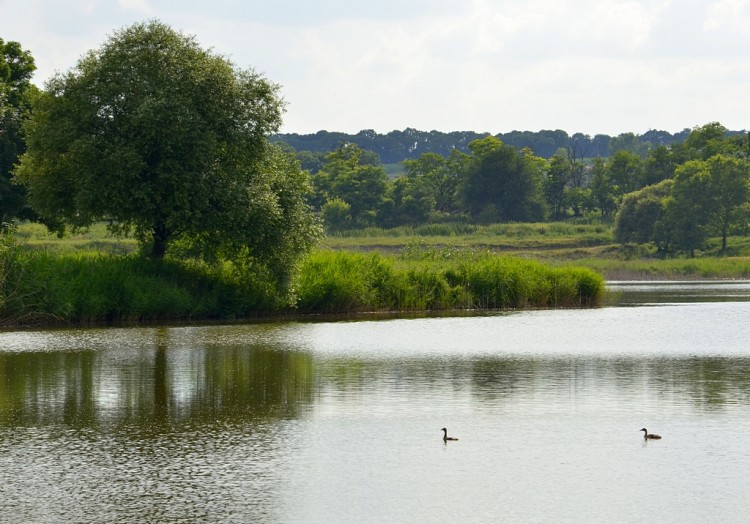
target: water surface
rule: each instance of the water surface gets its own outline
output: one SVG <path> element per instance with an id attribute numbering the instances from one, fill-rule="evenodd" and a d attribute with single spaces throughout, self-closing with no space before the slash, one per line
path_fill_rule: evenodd
<path id="1" fill-rule="evenodd" d="M 327 322 L 283 322 L 248 325 L 0 332 L 0 522 L 630 522 L 646 519 L 663 522 L 744 522 L 750 509 L 745 485 L 750 469 L 750 283 L 727 283 L 612 283 L 613 305 L 597 309 L 509 312 L 467 317 Z M 663 434 L 662 441 L 644 442 L 639 428 Z M 446 426 L 460 441 L 443 444 L 441 428 Z"/>

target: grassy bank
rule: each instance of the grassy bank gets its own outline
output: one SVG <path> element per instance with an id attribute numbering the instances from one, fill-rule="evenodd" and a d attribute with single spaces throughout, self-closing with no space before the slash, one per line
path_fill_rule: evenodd
<path id="1" fill-rule="evenodd" d="M 129 322 L 142 321 L 247 317 L 254 313 L 273 310 L 279 306 L 279 300 L 264 282 L 238 272 L 230 267 L 217 267 L 168 261 L 152 261 L 135 255 L 119 256 L 102 254 L 92 255 L 52 254 L 48 252 L 27 252 L 4 264 L 0 302 L 0 325 L 32 324 Z"/>
<path id="2" fill-rule="evenodd" d="M 532 308 L 592 306 L 598 304 L 604 291 L 604 280 L 593 271 L 579 268 L 552 268 L 535 261 L 486 255 L 447 265 L 425 260 L 406 263 L 384 255 L 322 251 L 312 254 L 303 266 L 296 291 L 298 298 L 292 303 L 275 292 L 271 283 L 251 270 L 240 271 L 229 264 L 214 266 L 194 262 L 149 260 L 135 254 L 119 255 L 100 253 L 54 252 L 22 247 L 6 238 L 0 249 L 0 325 L 72 323 L 100 323 L 195 319 L 232 319 L 271 314 L 306 313 L 349 313 L 367 311 L 413 311 L 494 308 Z"/>
<path id="3" fill-rule="evenodd" d="M 48 234 L 42 225 L 21 224 L 15 237 L 3 234 L 0 249 L 0 324 L 45 323 L 87 323 L 246 318 L 260 315 L 510 308 L 580 307 L 598 304 L 605 286 L 601 274 L 608 280 L 750 278 L 750 240 L 743 237 L 730 237 L 730 256 L 717 257 L 718 243 L 711 240 L 699 258 L 658 259 L 648 246 L 620 246 L 612 242 L 610 226 L 596 223 L 559 224 L 499 224 L 486 226 L 447 224 L 387 230 L 370 229 L 327 237 L 323 247 L 304 263 L 292 302 L 277 294 L 268 280 L 250 270 L 241 271 L 228 264 L 211 266 L 193 261 L 153 261 L 137 256 L 135 242 L 110 239 L 102 226 L 84 233 L 60 239 Z"/>
<path id="4" fill-rule="evenodd" d="M 491 255 L 478 256 L 453 264 L 432 263 L 425 261 L 404 265 L 391 258 L 376 253 L 370 254 L 321 251 L 311 256 L 303 268 L 299 289 L 299 310 L 313 312 L 330 312 L 380 310 L 419 310 L 580 307 L 598 305 L 604 291 L 604 279 L 591 270 L 581 268 L 552 268 L 535 261 Z"/>

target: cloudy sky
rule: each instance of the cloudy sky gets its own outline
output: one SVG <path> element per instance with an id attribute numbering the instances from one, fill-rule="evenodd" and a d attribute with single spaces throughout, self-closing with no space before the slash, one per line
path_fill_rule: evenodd
<path id="1" fill-rule="evenodd" d="M 38 68 L 34 81 L 41 86 L 54 72 L 70 70 L 85 51 L 98 47 L 116 29 L 147 19 L 161 20 L 227 57 L 243 68 L 253 68 L 282 86 L 281 92 L 288 105 L 282 132 L 311 133 L 322 129 L 354 133 L 367 128 L 383 133 L 410 127 L 421 130 L 499 132 L 519 130 L 561 129 L 572 132 L 619 134 L 657 129 L 675 132 L 717 120 L 734 131 L 750 128 L 750 0 L 381 0 L 364 2 L 359 0 L 0 0 L 0 39 L 18 41 L 34 55 Z"/>

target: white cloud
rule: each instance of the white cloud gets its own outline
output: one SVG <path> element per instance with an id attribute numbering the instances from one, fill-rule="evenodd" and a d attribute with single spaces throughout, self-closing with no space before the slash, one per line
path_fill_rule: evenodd
<path id="1" fill-rule="evenodd" d="M 746 0 L 720 0 L 712 4 L 709 10 L 709 14 L 704 25 L 705 31 L 716 31 L 729 30 L 733 32 L 746 32 L 750 18 L 750 1 Z"/>
<path id="2" fill-rule="evenodd" d="M 745 128 L 743 100 L 750 83 L 750 72 L 745 55 L 750 42 L 750 0 L 525 0 L 392 0 L 367 4 L 342 0 L 319 0 L 302 4 L 288 0 L 278 2 L 219 0 L 212 2 L 186 0 L 176 5 L 166 0 L 120 0 L 116 3 L 88 0 L 26 0 L 21 4 L 0 0 L 0 37 L 17 40 L 33 52 L 39 66 L 38 78 L 47 79 L 54 69 L 68 70 L 85 51 L 99 46 L 113 30 L 153 16 L 197 38 L 200 43 L 228 56 L 241 67 L 254 67 L 282 86 L 282 93 L 289 103 L 284 130 L 309 133 L 322 129 L 356 132 L 366 127 L 384 131 L 409 127 L 444 130 L 469 129 L 496 132 L 518 129 L 561 128 L 571 131 L 615 133 L 659 128 L 673 131 L 718 119 L 729 128 Z"/>
<path id="3" fill-rule="evenodd" d="M 149 0 L 118 0 L 118 5 L 122 10 L 127 11 L 133 11 L 138 12 L 149 15 L 154 11 L 150 4 Z"/>

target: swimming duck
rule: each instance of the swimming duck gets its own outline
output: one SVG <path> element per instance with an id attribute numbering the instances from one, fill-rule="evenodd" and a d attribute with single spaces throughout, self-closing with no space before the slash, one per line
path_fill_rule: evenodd
<path id="1" fill-rule="evenodd" d="M 648 433 L 646 428 L 641 428 L 643 429 L 639 430 L 644 432 L 644 439 L 659 439 L 663 438 L 659 435 L 657 434 L 650 434 Z"/>
<path id="2" fill-rule="evenodd" d="M 450 437 L 447 434 L 447 429 L 445 428 L 440 429 L 444 432 L 444 436 L 443 438 L 444 442 L 451 441 L 456 441 L 460 440 L 458 438 Z"/>

